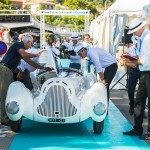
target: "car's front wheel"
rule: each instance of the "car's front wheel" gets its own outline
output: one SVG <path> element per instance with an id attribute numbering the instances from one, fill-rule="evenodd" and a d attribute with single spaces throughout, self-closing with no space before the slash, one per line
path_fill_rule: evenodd
<path id="1" fill-rule="evenodd" d="M 97 122 L 93 121 L 93 129 L 95 134 L 100 134 L 103 130 L 104 124 L 104 120 L 100 122 Z"/>
<path id="2" fill-rule="evenodd" d="M 16 121 L 14 121 L 10 120 L 10 126 L 12 131 L 15 132 L 19 132 L 21 128 L 22 122 L 22 118 Z"/>

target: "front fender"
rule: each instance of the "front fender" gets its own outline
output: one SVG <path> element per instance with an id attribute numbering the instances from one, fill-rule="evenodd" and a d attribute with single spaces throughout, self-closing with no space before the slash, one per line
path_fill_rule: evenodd
<path id="1" fill-rule="evenodd" d="M 107 98 L 107 90 L 104 84 L 100 83 L 95 83 L 85 94 L 83 97 L 82 101 L 81 102 L 81 107 L 85 109 L 83 109 L 81 110 L 81 114 L 85 114 L 90 116 L 93 120 L 97 122 L 101 122 L 106 117 L 108 105 Z M 100 103 L 104 105 L 106 109 L 106 110 L 103 115 L 98 115 L 94 112 L 94 108 L 97 104 L 101 104 Z M 83 118 L 82 119 L 83 121 Z"/>
<path id="2" fill-rule="evenodd" d="M 6 100 L 5 106 L 6 108 L 6 112 L 9 118 L 10 119 L 14 121 L 20 120 L 19 119 L 23 116 L 28 116 L 28 118 L 33 119 L 33 101 L 32 94 L 21 82 L 17 81 L 16 81 L 12 83 L 11 83 L 8 89 Z"/>

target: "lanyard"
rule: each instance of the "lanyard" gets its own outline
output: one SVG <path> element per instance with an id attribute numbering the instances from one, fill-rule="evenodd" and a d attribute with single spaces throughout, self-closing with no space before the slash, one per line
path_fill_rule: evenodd
<path id="1" fill-rule="evenodd" d="M 134 49 L 135 56 L 137 56 L 136 47 Z"/>
<path id="2" fill-rule="evenodd" d="M 140 51 L 138 52 L 141 52 L 142 40 L 140 38 L 140 46 L 138 50 Z"/>
<path id="3" fill-rule="evenodd" d="M 72 46 L 72 50 L 76 49 L 74 48 L 76 47 Z"/>

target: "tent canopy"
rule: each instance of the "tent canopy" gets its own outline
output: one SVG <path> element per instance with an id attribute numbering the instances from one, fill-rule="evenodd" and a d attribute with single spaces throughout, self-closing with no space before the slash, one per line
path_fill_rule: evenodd
<path id="1" fill-rule="evenodd" d="M 145 18 L 150 17 L 150 4 L 149 4 L 143 7 L 143 17 Z"/>
<path id="2" fill-rule="evenodd" d="M 149 4 L 150 4 L 150 0 L 126 0 L 124 1 L 120 0 L 116 0 L 104 13 L 94 20 L 92 22 L 90 28 L 90 33 L 93 38 L 97 39 L 97 36 L 99 42 L 98 46 L 102 47 L 107 50 L 114 55 L 116 54 L 116 51 L 119 44 L 119 42 L 123 34 L 125 27 L 128 26 L 128 22 L 132 19 L 136 17 L 142 18 L 143 14 L 143 7 Z M 146 18 L 147 22 L 147 24 L 150 24 L 150 19 L 148 18 Z"/>

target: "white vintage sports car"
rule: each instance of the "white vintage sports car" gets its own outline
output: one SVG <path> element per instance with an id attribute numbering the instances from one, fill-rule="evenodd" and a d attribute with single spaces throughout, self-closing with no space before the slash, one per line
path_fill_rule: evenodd
<path id="1" fill-rule="evenodd" d="M 59 73 L 54 71 L 50 72 L 41 72 L 36 75 L 37 87 L 39 88 L 34 92 L 30 92 L 22 83 L 18 81 L 14 82 L 10 85 L 7 93 L 6 104 L 6 110 L 7 114 L 11 121 L 11 129 L 15 132 L 19 132 L 21 128 L 22 120 L 23 116 L 29 119 L 40 122 L 60 124 L 73 123 L 81 122 L 91 117 L 93 121 L 93 127 L 94 133 L 101 133 L 103 129 L 104 124 L 104 120 L 106 116 L 108 107 L 107 100 L 107 94 L 106 87 L 101 83 L 97 81 L 96 76 L 92 73 L 88 73 L 84 78 L 81 72 L 75 69 L 69 68 L 59 68 Z"/>

